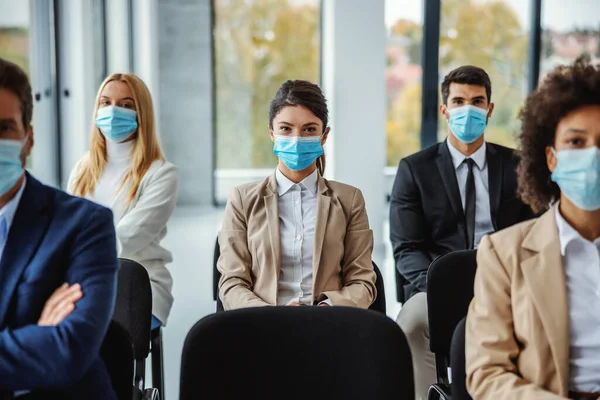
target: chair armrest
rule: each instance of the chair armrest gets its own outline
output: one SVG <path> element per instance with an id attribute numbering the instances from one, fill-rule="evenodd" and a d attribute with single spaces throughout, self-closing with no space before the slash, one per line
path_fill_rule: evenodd
<path id="1" fill-rule="evenodd" d="M 452 400 L 451 390 L 450 386 L 442 384 L 434 384 L 430 386 L 428 393 L 428 400 L 435 400 L 439 399 L 444 400 Z"/>

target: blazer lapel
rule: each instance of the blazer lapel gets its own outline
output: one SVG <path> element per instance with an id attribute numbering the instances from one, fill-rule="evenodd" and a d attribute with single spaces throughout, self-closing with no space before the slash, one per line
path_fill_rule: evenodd
<path id="1" fill-rule="evenodd" d="M 271 246 L 270 246 L 272 258 L 272 263 L 275 273 L 274 282 L 277 282 L 279 277 L 280 263 L 280 244 L 281 246 L 278 207 L 278 198 L 277 185 L 275 175 L 271 175 L 267 184 L 265 194 L 263 197 L 265 206 L 270 242 Z"/>
<path id="2" fill-rule="evenodd" d="M 9 232 L 5 248 L 0 263 L 0 287 L 2 288 L 0 296 L 0 330 L 3 326 L 4 321 L 17 284 L 22 274 L 38 248 L 50 223 L 47 194 L 42 184 L 26 173 L 26 185 Z"/>
<path id="3" fill-rule="evenodd" d="M 318 178 L 317 209 L 317 213 L 315 225 L 314 247 L 313 252 L 313 289 L 316 285 L 314 284 L 317 280 L 323 248 L 323 244 L 325 237 L 331 202 L 331 198 L 327 194 L 328 188 L 324 179 L 319 174 Z"/>
<path id="4" fill-rule="evenodd" d="M 447 143 L 445 142 L 438 144 L 438 155 L 436 162 L 438 169 L 443 181 L 445 189 L 451 204 L 452 208 L 460 221 L 464 221 L 464 215 L 456 173 L 448 147 Z"/>
<path id="5" fill-rule="evenodd" d="M 569 331 L 568 302 L 565 279 L 558 234 L 553 207 L 536 222 L 536 223 L 523 242 L 523 248 L 533 251 L 534 255 L 522 262 L 521 269 L 528 288 L 548 339 L 562 388 L 563 394 L 568 392 Z"/>
<path id="6" fill-rule="evenodd" d="M 500 202 L 503 176 L 503 162 L 495 147 L 488 143 L 486 146 L 486 161 L 488 164 L 488 182 L 489 188 L 490 212 L 494 229 L 497 230 L 497 215 Z"/>

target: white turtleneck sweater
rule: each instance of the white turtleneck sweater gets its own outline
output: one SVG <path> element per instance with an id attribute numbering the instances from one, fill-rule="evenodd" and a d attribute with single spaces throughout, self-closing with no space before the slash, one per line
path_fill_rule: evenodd
<path id="1" fill-rule="evenodd" d="M 121 143 L 117 143 L 106 140 L 108 161 L 106 166 L 96 186 L 95 190 L 91 199 L 96 202 L 108 208 L 112 208 L 116 196 L 124 177 L 131 167 L 131 151 L 134 141 L 130 141 Z"/>
<path id="2" fill-rule="evenodd" d="M 134 260 L 146 268 L 151 280 L 153 303 L 153 313 L 162 323 L 166 324 L 173 300 L 172 293 L 172 277 L 166 265 L 172 262 L 172 254 L 161 243 L 167 233 L 167 224 L 176 205 L 179 180 L 177 168 L 171 163 L 161 160 L 155 160 L 142 178 L 134 198 L 128 202 L 127 196 L 130 185 L 120 188 L 122 180 L 131 166 L 132 161 L 130 153 L 134 141 L 123 143 L 114 143 L 107 140 L 107 148 L 108 162 L 99 180 L 93 193 L 85 196 L 89 199 L 112 209 L 113 213 L 117 240 L 117 252 L 119 257 Z M 90 154 L 86 154 L 74 167 L 68 182 L 68 192 L 73 193 L 75 179 L 80 175 L 82 163 L 86 163 Z"/>

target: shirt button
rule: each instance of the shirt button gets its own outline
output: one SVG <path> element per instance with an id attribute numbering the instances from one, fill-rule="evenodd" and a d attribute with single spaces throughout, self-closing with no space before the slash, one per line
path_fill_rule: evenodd
<path id="1" fill-rule="evenodd" d="M 300 201 L 298 198 L 296 201 L 296 204 L 299 204 L 300 202 Z"/>
<path id="2" fill-rule="evenodd" d="M 301 237 L 303 236 L 299 235 L 296 237 L 298 241 L 299 240 L 303 238 Z"/>
<path id="3" fill-rule="evenodd" d="M 297 282 L 300 283 L 302 282 L 302 279 L 298 279 Z"/>

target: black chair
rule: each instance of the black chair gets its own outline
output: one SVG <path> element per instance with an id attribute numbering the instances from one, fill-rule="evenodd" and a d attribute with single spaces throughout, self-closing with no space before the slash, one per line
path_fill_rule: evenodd
<path id="1" fill-rule="evenodd" d="M 221 275 L 217 267 L 218 260 L 220 256 L 220 247 L 219 242 L 217 236 L 216 242 L 214 247 L 213 260 L 213 300 L 219 301 L 219 280 Z"/>
<path id="2" fill-rule="evenodd" d="M 385 287 L 382 274 L 379 268 L 374 261 L 372 262 L 374 270 L 376 274 L 376 282 L 375 282 L 377 293 L 376 298 L 369 308 L 371 310 L 380 312 L 386 315 L 386 306 L 385 291 Z"/>
<path id="3" fill-rule="evenodd" d="M 260 307 L 236 310 L 211 315 L 196 323 L 187 335 L 182 354 L 180 389 L 180 400 L 213 399 L 303 399 L 307 397 L 342 399 L 414 399 L 414 387 L 411 354 L 404 334 L 394 321 L 376 312 L 347 307 Z"/>
<path id="4" fill-rule="evenodd" d="M 127 330 L 117 322 L 112 321 L 109 327 L 101 347 L 100 354 L 104 362 L 111 380 L 112 386 L 119 400 L 130 400 L 134 398 L 134 388 L 133 384 L 134 374 L 134 351 L 132 338 Z"/>
<path id="5" fill-rule="evenodd" d="M 453 333 L 451 344 L 450 358 L 451 374 L 452 379 L 451 382 L 452 400 L 472 400 L 466 388 L 466 371 L 465 348 L 465 326 L 466 318 L 463 318 L 458 324 Z"/>
<path id="6" fill-rule="evenodd" d="M 134 383 L 137 390 L 137 395 L 141 394 L 145 398 L 155 398 L 160 395 L 164 400 L 164 383 L 162 361 L 162 338 L 159 327 L 158 332 L 151 334 L 152 306 L 152 294 L 149 276 L 145 268 L 137 262 L 126 259 L 119 259 L 120 267 L 118 275 L 117 294 L 115 309 L 113 320 L 123 326 L 131 336 L 133 341 L 135 360 L 135 368 Z M 152 375 L 154 388 L 145 388 L 145 380 L 146 360 L 150 352 L 150 343 L 152 343 Z"/>
<path id="7" fill-rule="evenodd" d="M 466 250 L 449 253 L 438 257 L 431 263 L 427 275 L 427 294 L 430 348 L 435 355 L 436 365 L 437 383 L 430 387 L 428 399 L 451 399 L 451 392 L 447 370 L 450 358 L 450 346 L 454 330 L 460 320 L 466 316 L 469 304 L 473 296 L 473 288 L 476 269 L 476 250 Z"/>
<path id="8" fill-rule="evenodd" d="M 378 311 L 386 315 L 385 285 L 384 284 L 383 277 L 377 265 L 373 261 L 373 267 L 376 274 L 376 283 L 377 295 L 375 300 L 369 308 L 371 310 Z M 218 293 L 218 283 L 221 275 L 217 267 L 217 263 L 220 255 L 220 246 L 217 238 L 214 249 L 213 262 L 213 297 L 217 303 L 216 312 L 220 312 L 224 311 L 224 307 Z"/>

